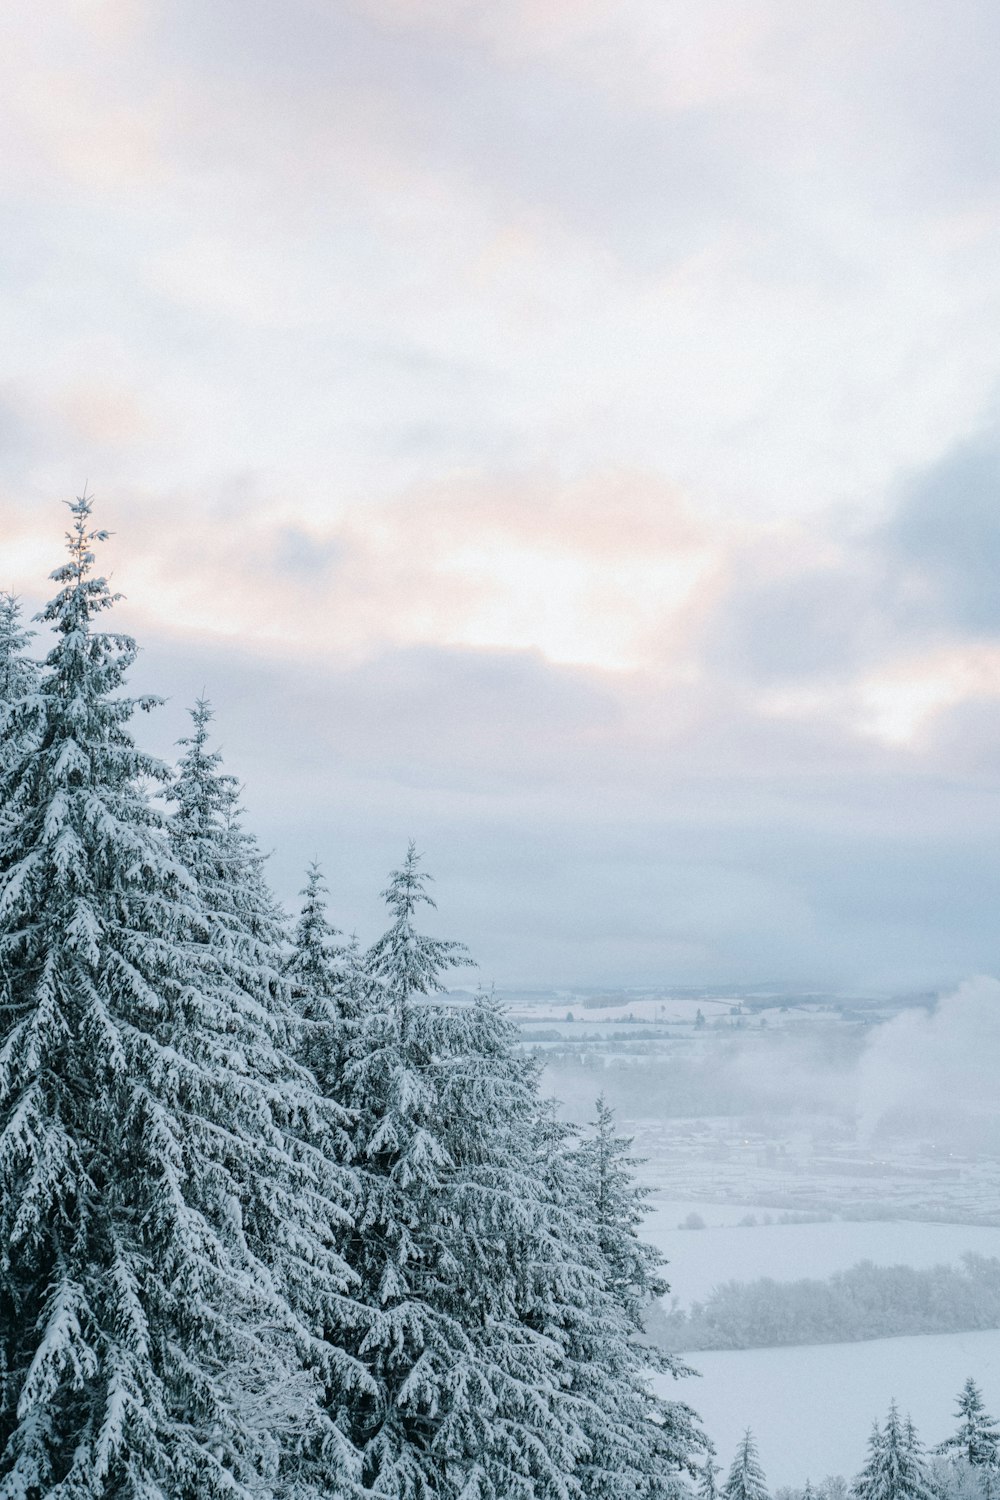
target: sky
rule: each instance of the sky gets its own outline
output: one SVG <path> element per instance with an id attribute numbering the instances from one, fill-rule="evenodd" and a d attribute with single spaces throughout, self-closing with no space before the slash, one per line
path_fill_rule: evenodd
<path id="1" fill-rule="evenodd" d="M 293 907 L 308 859 L 323 861 L 340 925 L 377 930 L 379 890 L 412 836 L 436 877 L 437 929 L 465 940 L 498 986 L 798 984 L 875 993 L 929 989 L 1000 969 L 1000 413 L 1000 143 L 995 104 L 1000 14 L 993 0 L 801 0 L 163 0 L 53 0 L 43 8 L 7 7 L 0 23 L 0 583 L 37 608 L 61 553 L 65 501 L 90 484 L 97 521 L 114 532 L 100 559 L 126 597 L 117 618 L 143 646 L 133 682 L 169 699 L 137 732 L 167 757 L 196 695 L 205 692 L 281 896 Z"/>

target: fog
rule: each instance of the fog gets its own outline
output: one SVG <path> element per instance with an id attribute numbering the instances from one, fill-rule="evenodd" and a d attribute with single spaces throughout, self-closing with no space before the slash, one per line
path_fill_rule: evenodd
<path id="1" fill-rule="evenodd" d="M 762 1463 L 775 1484 L 797 1486 L 833 1471 L 851 1479 L 862 1464 L 871 1421 L 881 1420 L 894 1395 L 914 1414 L 924 1442 L 938 1444 L 951 1429 L 956 1391 L 968 1375 L 980 1382 L 991 1411 L 1000 1405 L 1000 1100 L 995 1081 L 1000 1052 L 1000 979 L 980 975 L 939 994 L 895 998 L 715 992 L 512 999 L 526 1042 L 545 1060 L 545 1083 L 568 1118 L 585 1130 L 600 1091 L 614 1107 L 650 1193 L 644 1233 L 667 1256 L 670 1294 L 649 1310 L 648 1335 L 663 1348 L 681 1352 L 703 1376 L 689 1398 L 703 1413 L 724 1462 L 749 1423 L 759 1440 Z M 816 1400 L 831 1371 L 852 1393 L 846 1405 Z M 957 1499 L 951 1470 L 936 1475 L 940 1494 Z"/>
<path id="2" fill-rule="evenodd" d="M 1000 980 L 980 975 L 937 997 L 908 997 L 888 1005 L 835 1000 L 804 1011 L 793 1003 L 743 1003 L 740 1016 L 711 1020 L 700 1033 L 643 1024 L 564 1027 L 560 1046 L 549 1048 L 548 1084 L 570 1118 L 583 1121 L 599 1088 L 630 1117 L 673 1119 L 679 1116 L 759 1114 L 800 1123 L 803 1117 L 828 1116 L 854 1128 L 859 1143 L 869 1147 L 888 1136 L 1000 1148 L 1000 1100 L 994 1070 L 1000 1059 Z M 586 1023 L 587 1011 L 576 1009 L 577 1023 Z"/>
<path id="3" fill-rule="evenodd" d="M 941 998 L 932 1010 L 917 1009 L 901 1013 L 873 1032 L 861 1056 L 857 1073 L 859 1134 L 867 1140 L 889 1129 L 905 1130 L 908 1126 L 939 1138 L 952 1138 L 971 1147 L 1000 1149 L 1000 1095 L 997 1090 L 996 1065 L 1000 1055 L 1000 980 L 978 976 Z"/>

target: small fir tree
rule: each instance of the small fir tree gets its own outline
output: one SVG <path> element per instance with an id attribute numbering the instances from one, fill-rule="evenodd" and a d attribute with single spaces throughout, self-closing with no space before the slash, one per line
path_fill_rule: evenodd
<path id="1" fill-rule="evenodd" d="M 0 592 L 0 707 L 4 707 L 20 700 L 38 684 L 38 665 L 26 656 L 27 647 L 36 633 L 23 627 L 20 603 L 16 596 L 8 592 Z"/>
<path id="2" fill-rule="evenodd" d="M 604 1459 L 597 1493 L 612 1493 L 616 1472 L 626 1494 L 638 1471 L 645 1474 L 646 1486 L 655 1473 L 668 1490 L 705 1442 L 689 1407 L 652 1396 L 645 1382 L 645 1370 L 678 1377 L 692 1373 L 676 1358 L 650 1345 L 646 1333 L 646 1314 L 651 1301 L 670 1290 L 661 1272 L 664 1257 L 638 1237 L 649 1192 L 637 1183 L 634 1173 L 642 1161 L 630 1154 L 631 1138 L 618 1135 L 613 1111 L 602 1095 L 598 1100 L 591 1134 L 574 1149 L 575 1171 L 566 1199 L 586 1218 L 588 1231 L 595 1233 L 597 1255 L 590 1258 L 599 1284 L 598 1301 L 611 1297 L 617 1317 L 601 1313 L 597 1338 L 584 1344 L 583 1370 L 596 1370 L 598 1384 L 609 1382 L 592 1404 L 603 1414 L 591 1438 L 592 1450 Z M 621 1405 L 614 1421 L 605 1420 L 615 1410 L 608 1397 L 614 1389 Z"/>
<path id="3" fill-rule="evenodd" d="M 939 1454 L 961 1458 L 972 1467 L 994 1470 L 1000 1467 L 1000 1429 L 995 1419 L 987 1411 L 980 1391 L 973 1378 L 969 1377 L 957 1399 L 958 1426 L 954 1434 L 941 1443 L 934 1451 Z"/>
<path id="4" fill-rule="evenodd" d="M 895 1402 L 892 1402 L 884 1429 L 875 1425 L 869 1443 L 869 1455 L 865 1466 L 852 1485 L 852 1494 L 856 1500 L 934 1500 L 934 1492 L 916 1433 L 911 1421 L 901 1421 Z"/>
<path id="5" fill-rule="evenodd" d="M 719 1491 L 716 1479 L 716 1475 L 721 1471 L 721 1466 L 715 1462 L 715 1452 L 714 1447 L 707 1447 L 703 1462 L 698 1468 L 696 1491 L 699 1500 L 719 1500 Z"/>
<path id="6" fill-rule="evenodd" d="M 766 1481 L 752 1434 L 748 1427 L 737 1450 L 721 1492 L 722 1500 L 769 1500 Z"/>
<path id="7" fill-rule="evenodd" d="M 211 945 L 230 976 L 244 991 L 266 1005 L 276 1002 L 287 1009 L 288 992 L 284 974 L 285 917 L 263 877 L 265 860 L 253 835 L 244 828 L 239 780 L 222 769 L 222 753 L 208 745 L 214 712 L 207 700 L 199 699 L 191 711 L 192 733 L 178 741 L 182 754 L 164 796 L 175 806 L 167 827 L 175 856 L 196 879 L 204 918 L 203 940 Z"/>
<path id="8" fill-rule="evenodd" d="M 557 1213 L 554 1224 L 563 1263 L 574 1275 L 549 1289 L 541 1307 L 542 1322 L 559 1342 L 565 1372 L 562 1378 L 585 1444 L 577 1470 L 583 1495 L 612 1500 L 627 1496 L 666 1497 L 685 1491 L 684 1476 L 696 1476 L 695 1457 L 707 1444 L 693 1412 L 683 1403 L 663 1400 L 651 1391 L 647 1372 L 658 1365 L 658 1354 L 645 1341 L 635 1321 L 633 1297 L 625 1296 L 616 1266 L 606 1257 L 592 1207 L 593 1177 L 581 1156 L 574 1129 L 556 1118 L 554 1100 L 539 1106 L 535 1172 L 548 1185 Z M 678 1377 L 693 1372 L 667 1356 L 659 1367 Z"/>
<path id="9" fill-rule="evenodd" d="M 316 1076 L 325 1095 L 342 1104 L 346 1098 L 344 1072 L 362 1009 L 365 982 L 356 939 L 344 940 L 343 934 L 329 921 L 327 910 L 329 893 L 319 864 L 314 861 L 309 867 L 291 953 L 285 965 L 300 1023 L 302 1057 Z"/>
<path id="10" fill-rule="evenodd" d="M 23 700 L 38 688 L 38 665 L 26 656 L 27 647 L 35 634 L 22 626 L 20 603 L 11 593 L 0 593 L 0 773 L 5 763 L 10 764 L 17 754 L 19 734 L 26 733 L 30 721 L 24 711 Z"/>
<path id="11" fill-rule="evenodd" d="M 666 1260 L 657 1249 L 639 1238 L 638 1230 L 644 1219 L 650 1190 L 637 1184 L 635 1172 L 643 1160 L 630 1154 L 633 1139 L 617 1134 L 614 1113 L 603 1094 L 598 1097 L 590 1134 L 578 1147 L 584 1202 L 595 1226 L 600 1246 L 610 1271 L 610 1286 L 637 1332 L 643 1332 L 645 1310 L 652 1299 L 664 1296 L 671 1288 L 661 1272 Z"/>

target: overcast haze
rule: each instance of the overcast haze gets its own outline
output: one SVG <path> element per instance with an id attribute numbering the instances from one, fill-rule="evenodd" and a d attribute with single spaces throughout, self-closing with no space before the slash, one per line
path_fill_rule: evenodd
<path id="1" fill-rule="evenodd" d="M 162 0 L 56 0 L 38 9 L 7 7 L 0 56 L 4 245 L 0 266 L 0 582 L 37 606 L 60 555 L 64 500 L 91 483 L 98 521 L 116 532 L 101 558 L 128 599 L 119 616 L 145 647 L 135 682 L 171 698 L 138 732 L 166 754 L 189 701 L 204 689 L 285 899 L 313 854 L 324 860 L 341 920 L 368 928 L 384 873 L 413 835 L 437 876 L 442 928 L 465 939 L 499 984 L 797 983 L 903 991 L 999 970 L 1000 436 L 1000 140 L 996 112 L 1000 11 L 992 0 L 778 4 L 645 0 Z"/>

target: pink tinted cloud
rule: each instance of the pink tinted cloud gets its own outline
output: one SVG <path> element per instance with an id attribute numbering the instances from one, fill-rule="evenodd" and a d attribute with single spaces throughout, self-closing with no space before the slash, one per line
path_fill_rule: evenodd
<path id="1" fill-rule="evenodd" d="M 284 500 L 252 482 L 235 483 L 207 503 L 184 492 L 116 500 L 106 507 L 123 542 L 113 544 L 117 571 L 138 615 L 158 628 L 228 638 L 255 639 L 281 650 L 320 649 L 331 657 L 364 657 L 387 646 L 462 645 L 537 652 L 561 660 L 631 668 L 650 658 L 663 664 L 683 650 L 714 595 L 726 537 L 698 523 L 672 490 L 642 474 L 610 472 L 574 486 L 541 474 L 501 481 L 471 475 L 383 501 L 345 503 L 321 513 Z"/>

